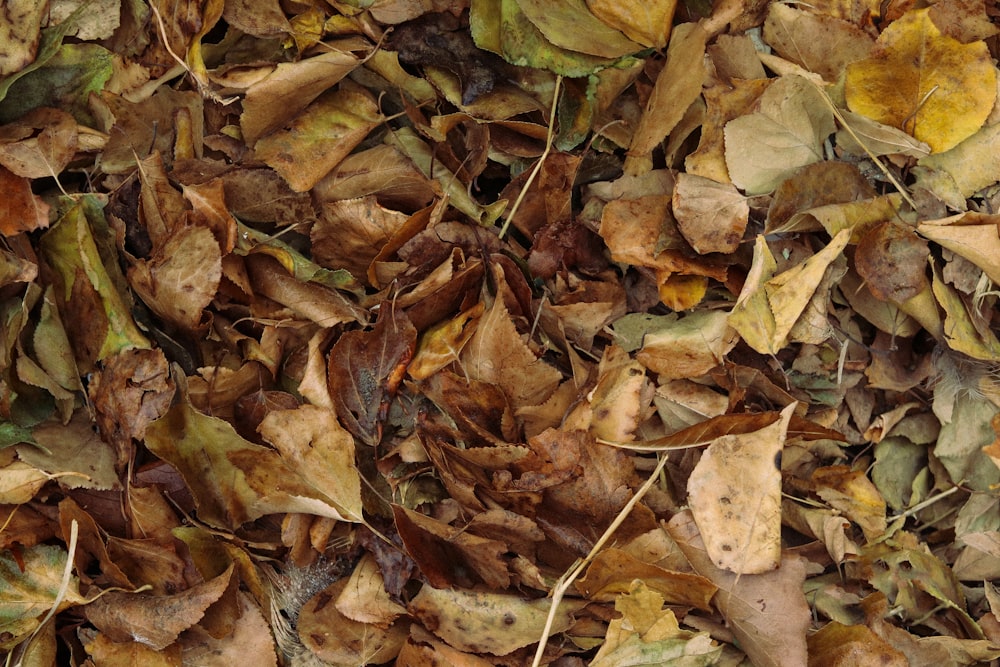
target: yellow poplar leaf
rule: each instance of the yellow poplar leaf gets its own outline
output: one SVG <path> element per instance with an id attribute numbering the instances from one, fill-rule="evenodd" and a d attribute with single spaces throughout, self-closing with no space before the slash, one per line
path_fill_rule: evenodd
<path id="1" fill-rule="evenodd" d="M 843 465 L 821 467 L 813 472 L 812 479 L 816 487 L 817 494 L 834 508 L 842 512 L 861 527 L 866 539 L 870 542 L 881 536 L 886 531 L 886 502 L 874 485 L 862 471 L 855 471 Z"/>
<path id="2" fill-rule="evenodd" d="M 688 479 L 689 504 L 709 556 L 717 567 L 741 574 L 758 574 L 777 569 L 781 560 L 781 476 L 779 456 L 784 446 L 789 423 L 796 404 L 792 403 L 782 411 L 780 420 L 755 432 L 737 435 L 724 435 L 711 442 Z"/>
<path id="3" fill-rule="evenodd" d="M 586 5 L 594 15 L 606 24 L 618 29 L 631 39 L 644 45 L 660 48 L 666 45 L 671 29 L 672 21 L 676 6 L 676 0 L 652 0 L 624 2 L 620 0 L 587 0 Z"/>
<path id="4" fill-rule="evenodd" d="M 658 294 L 661 302 L 673 311 L 682 311 L 691 309 L 698 305 L 707 293 L 709 282 L 707 277 L 696 275 L 685 275 L 668 273 L 666 278 L 662 279 L 658 286 Z M 661 273 L 667 273 L 657 271 L 658 279 Z"/>
<path id="5" fill-rule="evenodd" d="M 886 667 L 905 667 L 911 663 L 905 655 L 864 625 L 846 626 L 834 620 L 808 638 L 810 658 L 808 667 L 847 667 L 860 664 L 879 665 Z"/>
<path id="6" fill-rule="evenodd" d="M 745 342 L 756 351 L 765 354 L 775 354 L 780 348 L 773 347 L 774 333 L 776 328 L 775 317 L 769 305 L 765 285 L 774 276 L 777 265 L 763 235 L 757 235 L 751 268 L 736 304 L 727 319 L 730 326 L 737 330 Z"/>
<path id="7" fill-rule="evenodd" d="M 590 430 L 597 438 L 617 442 L 626 442 L 634 439 L 634 432 L 643 417 L 643 406 L 648 403 L 648 395 L 643 401 L 643 395 L 649 393 L 644 367 L 616 345 L 612 345 L 606 348 L 598 370 L 599 378 L 596 386 L 589 396 L 592 410 Z"/>
<path id="8" fill-rule="evenodd" d="M 7 505 L 17 505 L 30 502 L 35 495 L 44 485 L 50 481 L 51 476 L 29 464 L 19 461 L 15 461 L 0 470 L 0 503 Z"/>
<path id="9" fill-rule="evenodd" d="M 604 58 L 617 58 L 641 51 L 642 47 L 624 36 L 621 32 L 601 21 L 590 12 L 583 0 L 516 0 L 520 9 L 549 42 L 561 48 L 571 51 Z"/>
<path id="10" fill-rule="evenodd" d="M 768 15 L 764 25 L 764 40 L 781 56 L 799 64 L 809 71 L 820 74 L 824 80 L 831 82 L 836 81 L 848 63 L 856 61 L 869 56 L 874 42 L 871 36 L 860 27 L 850 22 L 803 8 L 799 9 L 785 3 L 772 3 L 768 10 Z"/>
<path id="11" fill-rule="evenodd" d="M 801 264 L 774 277 L 766 283 L 767 300 L 774 316 L 775 328 L 770 348 L 775 352 L 784 346 L 785 341 L 795 324 L 800 318 L 822 282 L 830 265 L 839 257 L 850 240 L 851 231 L 846 229 L 839 232 L 824 249 Z"/>
<path id="12" fill-rule="evenodd" d="M 349 619 L 361 623 L 375 624 L 384 627 L 388 626 L 399 616 L 406 613 L 406 609 L 391 599 L 385 588 L 383 576 L 372 554 L 367 554 L 356 566 L 335 604 L 339 612 Z"/>
<path id="13" fill-rule="evenodd" d="M 877 121 L 901 129 L 929 145 L 934 153 L 946 151 L 977 132 L 987 119 L 996 99 L 996 70 L 987 46 L 983 40 L 964 44 L 953 38 L 942 34 L 930 17 L 929 9 L 909 11 L 890 24 L 877 39 L 875 56 L 850 64 L 847 69 L 845 95 L 849 109 Z"/>

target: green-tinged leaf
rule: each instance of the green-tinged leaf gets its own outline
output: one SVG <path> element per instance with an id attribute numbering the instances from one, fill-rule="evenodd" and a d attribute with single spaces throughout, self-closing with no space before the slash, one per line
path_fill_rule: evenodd
<path id="1" fill-rule="evenodd" d="M 95 124 L 87 104 L 91 93 L 99 94 L 113 74 L 113 54 L 103 47 L 96 44 L 87 43 L 83 44 L 64 44 L 44 65 L 22 76 L 10 84 L 6 97 L 0 105 L 0 121 L 5 122 L 15 119 L 33 109 L 47 106 L 61 109 L 72 114 L 79 122 L 90 125 Z"/>
<path id="2" fill-rule="evenodd" d="M 550 42 L 520 7 L 516 0 L 474 0 L 471 6 L 470 27 L 477 46 L 498 53 L 514 65 L 544 69 L 569 77 L 583 77 L 605 68 L 616 65 L 619 61 L 615 58 L 599 57 L 562 48 Z"/>
<path id="3" fill-rule="evenodd" d="M 148 426 L 145 445 L 156 455 L 171 463 L 182 475 L 196 501 L 199 518 L 215 526 L 233 528 L 267 514 L 294 512 L 347 521 L 353 518 L 343 516 L 335 501 L 317 489 L 297 471 L 289 466 L 275 450 L 254 444 L 241 438 L 228 422 L 201 414 L 188 403 L 182 403 L 173 407 L 162 417 Z"/>
<path id="4" fill-rule="evenodd" d="M 66 566 L 67 552 L 56 546 L 42 544 L 24 549 L 19 560 L 9 551 L 0 551 L 0 648 L 11 649 L 36 628 L 42 618 L 52 608 L 61 592 L 60 610 L 86 603 L 86 599 L 79 593 L 79 583 L 77 577 L 71 577 L 68 587 L 62 591 L 62 580 Z"/>
<path id="5" fill-rule="evenodd" d="M 32 429 L 7 421 L 0 421 L 0 449 L 14 445 L 23 443 L 30 444 L 36 444 L 32 435 Z"/>
<path id="6" fill-rule="evenodd" d="M 298 280 L 305 282 L 314 282 L 329 288 L 347 291 L 360 296 L 364 293 L 364 288 L 350 272 L 342 269 L 332 270 L 319 266 L 276 236 L 271 236 L 238 222 L 238 237 L 236 253 L 241 254 L 259 253 L 268 255 L 279 261 L 287 271 Z"/>
<path id="7" fill-rule="evenodd" d="M 644 47 L 629 39 L 620 32 L 601 21 L 591 13 L 583 0 L 516 0 L 518 7 L 531 22 L 551 44 L 570 51 L 605 58 L 618 58 L 641 51 Z"/>
<path id="8" fill-rule="evenodd" d="M 466 186 L 434 156 L 433 150 L 411 128 L 403 128 L 387 135 L 386 142 L 405 154 L 425 176 L 437 180 L 444 191 L 449 197 L 451 205 L 483 226 L 492 226 L 507 207 L 507 199 L 502 199 L 486 206 L 480 204 L 472 198 Z"/>
<path id="9" fill-rule="evenodd" d="M 83 204 L 77 204 L 68 210 L 63 216 L 42 238 L 40 243 L 42 255 L 56 274 L 55 297 L 62 311 L 63 320 L 71 324 L 71 335 L 78 363 L 84 367 L 119 351 L 135 347 L 148 348 L 149 343 L 136 326 L 123 296 L 116 288 L 101 256 Z"/>
<path id="10" fill-rule="evenodd" d="M 11 74 L 0 81 L 0 116 L 4 115 L 4 107 L 2 103 L 7 96 L 12 85 L 23 77 L 42 67 L 52 59 L 60 49 L 63 39 L 74 31 L 78 20 L 82 15 L 87 3 L 82 3 L 72 14 L 59 24 L 41 31 L 40 38 L 34 60 L 18 71 Z"/>

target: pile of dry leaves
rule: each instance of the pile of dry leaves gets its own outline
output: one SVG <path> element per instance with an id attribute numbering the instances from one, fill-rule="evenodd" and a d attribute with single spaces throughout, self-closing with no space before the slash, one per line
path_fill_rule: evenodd
<path id="1" fill-rule="evenodd" d="M 670 0 L 14 0 L 0 28 L 0 370 L 0 643 L 10 665 L 593 665 L 961 665 L 1000 660 L 1000 441 L 1000 291 L 1000 108 L 997 104 L 998 16 L 985 0 L 818 0 L 808 3 Z"/>

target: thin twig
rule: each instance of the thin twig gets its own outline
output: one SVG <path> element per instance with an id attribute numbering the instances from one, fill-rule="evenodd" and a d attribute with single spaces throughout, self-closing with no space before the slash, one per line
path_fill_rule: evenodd
<path id="1" fill-rule="evenodd" d="M 554 129 L 558 102 L 562 79 L 562 75 L 557 75 L 554 88 L 552 103 L 547 131 L 546 144 L 542 154 L 536 162 L 502 226 L 498 236 L 502 239 L 505 235 L 528 190 L 537 176 L 543 164 L 550 152 L 554 138 Z"/>
<path id="2" fill-rule="evenodd" d="M 558 607 L 569 588 L 597 555 L 636 505 L 656 482 L 666 464 L 668 456 L 661 456 L 658 464 L 644 483 L 615 518 L 595 544 L 585 558 L 576 562 L 570 571 L 566 572 L 560 579 L 552 590 L 552 602 L 531 667 L 539 667 Z"/>

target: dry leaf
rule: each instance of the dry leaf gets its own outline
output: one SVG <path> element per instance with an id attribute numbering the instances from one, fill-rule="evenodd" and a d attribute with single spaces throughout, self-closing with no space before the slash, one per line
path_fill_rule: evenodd
<path id="1" fill-rule="evenodd" d="M 688 480 L 689 503 L 709 556 L 716 566 L 740 574 L 758 574 L 779 568 L 781 555 L 781 481 L 780 458 L 794 404 L 782 410 L 782 419 L 751 434 L 720 436 L 709 445 Z"/>
<path id="2" fill-rule="evenodd" d="M 903 130 L 931 146 L 933 152 L 940 153 L 949 150 L 978 131 L 990 113 L 996 98 L 996 71 L 984 42 L 966 44 L 941 33 L 930 17 L 928 9 L 913 10 L 890 24 L 879 36 L 874 57 L 848 65 L 844 96 L 850 109 L 872 119 Z"/>
<path id="3" fill-rule="evenodd" d="M 800 168 L 823 159 L 823 143 L 835 129 L 832 113 L 815 85 L 800 76 L 783 76 L 769 86 L 760 97 L 757 111 L 731 120 L 725 126 L 725 159 L 732 182 L 748 194 L 759 194 L 771 191 Z"/>

